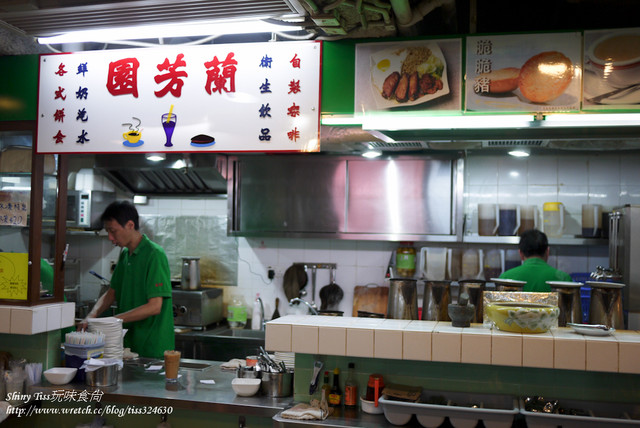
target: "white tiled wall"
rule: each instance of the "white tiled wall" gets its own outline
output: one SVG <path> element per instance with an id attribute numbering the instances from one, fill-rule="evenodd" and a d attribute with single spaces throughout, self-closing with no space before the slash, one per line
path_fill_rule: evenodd
<path id="1" fill-rule="evenodd" d="M 580 233 L 581 203 L 600 203 L 607 209 L 626 203 L 640 204 L 640 174 L 636 173 L 640 156 L 626 153 L 607 154 L 599 153 L 584 155 L 565 154 L 532 156 L 525 160 L 492 155 L 470 155 L 466 163 L 464 202 L 472 232 L 477 232 L 477 203 L 503 203 L 536 204 L 540 210 L 545 201 L 560 201 L 565 205 L 569 220 L 567 234 L 576 235 Z M 256 293 L 260 293 L 265 305 L 266 319 L 270 318 L 275 308 L 275 297 L 280 299 L 279 313 L 298 313 L 288 307 L 282 286 L 283 273 L 293 262 L 325 262 L 337 264 L 336 281 L 343 289 L 344 297 L 339 307 L 347 315 L 351 315 L 354 286 L 372 283 L 382 285 L 390 254 L 399 244 L 391 242 L 331 240 L 312 239 L 238 238 L 238 287 L 225 287 L 224 296 L 226 303 L 236 296 L 241 297 L 250 309 Z M 70 258 L 82 258 L 80 275 L 89 286 L 84 295 L 98 292 L 100 282 L 86 273 L 90 268 L 109 278 L 109 260 L 117 261 L 118 252 L 107 239 L 83 236 L 70 246 Z M 207 213 L 214 215 L 227 215 L 227 199 L 215 197 L 159 198 L 149 197 L 149 205 L 137 206 L 141 214 L 200 215 Z M 608 265 L 608 251 L 606 247 L 553 247 L 550 263 L 567 272 L 585 272 L 594 270 L 597 265 Z M 330 283 L 329 270 L 317 270 L 315 301 L 320 304 L 319 293 L 322 287 Z M 267 278 L 268 268 L 275 269 L 276 278 L 272 281 Z M 311 293 L 311 283 L 305 288 Z"/>

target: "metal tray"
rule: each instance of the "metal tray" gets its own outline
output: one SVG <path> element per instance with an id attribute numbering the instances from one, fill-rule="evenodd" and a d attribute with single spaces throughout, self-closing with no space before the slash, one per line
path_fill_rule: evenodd
<path id="1" fill-rule="evenodd" d="M 576 409 L 589 412 L 590 416 L 585 416 L 527 411 L 525 408 L 523 398 L 520 401 L 520 412 L 525 416 L 526 422 L 528 428 L 555 428 L 559 426 L 563 428 L 595 428 L 625 426 L 640 426 L 640 404 L 613 403 L 595 402 L 575 400 L 558 400 L 558 406 L 565 409 Z"/>
<path id="2" fill-rule="evenodd" d="M 462 393 L 458 392 L 422 391 L 421 402 L 415 403 L 391 400 L 385 396 L 380 399 L 386 419 L 394 425 L 403 425 L 409 422 L 411 416 L 415 414 L 420 425 L 426 428 L 438 427 L 443 423 L 445 418 L 449 417 L 450 423 L 455 427 L 475 427 L 479 420 L 482 420 L 486 428 L 511 428 L 515 415 L 519 413 L 518 399 L 505 395 Z M 447 404 L 428 404 L 435 401 L 440 401 Z"/>

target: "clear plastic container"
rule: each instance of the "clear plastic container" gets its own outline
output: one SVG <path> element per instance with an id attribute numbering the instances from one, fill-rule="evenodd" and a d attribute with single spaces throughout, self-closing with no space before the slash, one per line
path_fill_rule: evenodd
<path id="1" fill-rule="evenodd" d="M 227 319 L 230 328 L 236 329 L 241 329 L 245 327 L 247 322 L 247 309 L 242 300 L 236 297 L 232 301 L 229 305 L 227 311 L 228 312 Z"/>
<path id="2" fill-rule="evenodd" d="M 558 202 L 548 202 L 543 204 L 543 232 L 550 238 L 558 238 L 562 237 L 564 230 L 564 207 L 562 203 Z"/>

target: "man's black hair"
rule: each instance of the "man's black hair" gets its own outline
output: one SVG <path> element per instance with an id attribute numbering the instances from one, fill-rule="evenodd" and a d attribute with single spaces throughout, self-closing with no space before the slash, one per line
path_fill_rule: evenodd
<path id="1" fill-rule="evenodd" d="M 139 217 L 136 207 L 129 201 L 123 200 L 121 201 L 115 201 L 110 204 L 101 215 L 101 222 L 103 223 L 109 220 L 114 220 L 123 227 L 124 227 L 129 220 L 133 221 L 135 230 L 139 230 Z"/>
<path id="2" fill-rule="evenodd" d="M 542 232 L 536 229 L 531 229 L 523 232 L 520 238 L 519 249 L 526 258 L 534 256 L 544 257 L 548 248 L 548 240 L 546 235 Z"/>

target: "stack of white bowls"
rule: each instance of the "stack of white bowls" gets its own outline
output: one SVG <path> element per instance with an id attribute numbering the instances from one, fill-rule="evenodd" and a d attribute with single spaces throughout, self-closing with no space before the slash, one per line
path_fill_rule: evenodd
<path id="1" fill-rule="evenodd" d="M 88 321 L 88 331 L 96 333 L 100 332 L 104 334 L 105 340 L 104 349 L 103 358 L 112 358 L 123 359 L 123 324 L 121 319 L 114 317 L 106 317 L 104 318 L 90 318 Z"/>

